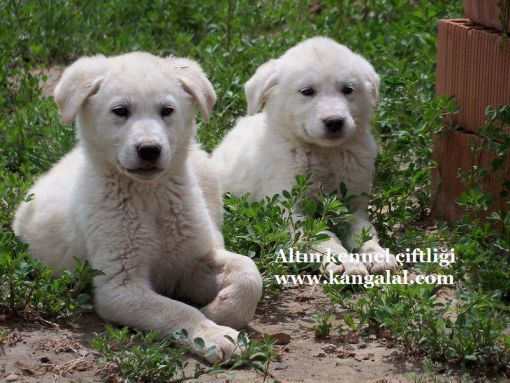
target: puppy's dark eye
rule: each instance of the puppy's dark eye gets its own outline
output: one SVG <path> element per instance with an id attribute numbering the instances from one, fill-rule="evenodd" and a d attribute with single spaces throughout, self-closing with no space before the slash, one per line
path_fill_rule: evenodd
<path id="1" fill-rule="evenodd" d="M 310 97 L 314 96 L 316 93 L 316 92 L 313 88 L 309 87 L 307 87 L 300 90 L 299 89 L 299 93 L 300 93 L 305 96 Z"/>
<path id="2" fill-rule="evenodd" d="M 161 111 L 161 116 L 164 117 L 170 116 L 173 113 L 174 109 L 173 107 L 169 106 L 162 106 Z"/>
<path id="3" fill-rule="evenodd" d="M 346 95 L 353 93 L 354 89 L 355 88 L 351 85 L 345 85 L 342 89 L 342 93 Z"/>
<path id="4" fill-rule="evenodd" d="M 113 108 L 112 109 L 112 113 L 120 117 L 128 117 L 129 113 L 129 109 L 125 106 L 117 106 Z"/>

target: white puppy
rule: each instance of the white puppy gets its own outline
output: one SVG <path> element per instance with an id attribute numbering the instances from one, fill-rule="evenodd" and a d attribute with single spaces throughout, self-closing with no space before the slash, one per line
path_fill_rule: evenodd
<path id="1" fill-rule="evenodd" d="M 203 337 L 206 347 L 216 346 L 216 351 L 208 360 L 225 359 L 233 353 L 235 347 L 225 336 L 238 337 L 234 328 L 244 327 L 252 318 L 262 290 L 261 277 L 254 263 L 249 258 L 224 250 L 217 224 L 222 210 L 220 194 L 209 159 L 192 141 L 194 133 L 194 107 L 197 103 L 205 119 L 216 100 L 214 90 L 197 63 L 187 59 L 156 57 L 147 53 L 138 52 L 110 58 L 102 56 L 82 58 L 66 69 L 55 91 L 55 99 L 66 123 L 76 118 L 79 145 L 37 181 L 29 193 L 34 195 L 33 199 L 19 207 L 13 225 L 15 233 L 29 244 L 30 254 L 53 268 L 74 267 L 73 257 L 88 259 L 93 267 L 105 273 L 94 279 L 96 310 L 103 318 L 123 325 L 155 330 L 164 335 L 182 329 L 188 332 L 191 347 L 195 337 Z M 203 308 L 198 309 L 178 300 L 190 302 Z"/>
<path id="2" fill-rule="evenodd" d="M 372 256 L 379 254 L 380 261 L 364 263 L 346 258 L 347 250 L 333 234 L 328 232 L 330 239 L 320 244 L 316 250 L 326 252 L 329 247 L 333 253 L 345 260 L 339 265 L 330 264 L 327 269 L 337 273 L 356 274 L 379 273 L 387 269 L 397 269 L 397 263 L 392 255 L 383 258 L 385 251 L 378 243 L 376 231 L 368 220 L 367 212 L 368 198 L 361 194 L 370 192 L 377 148 L 369 127 L 373 109 L 378 103 L 379 78 L 370 63 L 344 46 L 328 38 L 316 37 L 305 41 L 290 49 L 280 58 L 271 60 L 259 67 L 254 75 L 245 85 L 249 117 L 241 118 L 213 153 L 213 159 L 220 169 L 222 189 L 240 195 L 249 192 L 252 199 L 257 200 L 292 188 L 296 174 L 311 172 L 313 184 L 311 194 L 317 193 L 320 184 L 329 192 L 336 191 L 341 182 L 345 183 L 349 194 L 356 196 L 353 203 L 356 210 L 352 236 L 345 245 L 349 248 L 354 247 L 356 238 L 364 226 L 371 231 L 373 238 L 364 244 L 361 251 Z M 263 111 L 258 113 L 264 103 Z"/>

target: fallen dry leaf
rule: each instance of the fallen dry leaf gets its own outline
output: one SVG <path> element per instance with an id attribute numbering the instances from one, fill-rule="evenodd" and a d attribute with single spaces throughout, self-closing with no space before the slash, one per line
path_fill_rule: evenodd
<path id="1" fill-rule="evenodd" d="M 289 343 L 290 343 L 291 337 L 291 336 L 285 333 L 276 333 L 274 334 L 270 334 L 270 340 L 274 341 L 275 339 L 276 341 L 276 345 L 285 345 Z M 260 334 L 257 338 L 258 340 L 262 340 L 263 338 L 263 334 Z"/>
<path id="2" fill-rule="evenodd" d="M 314 299 L 313 297 L 305 296 L 297 296 L 295 299 L 296 302 L 307 302 Z"/>
<path id="3" fill-rule="evenodd" d="M 342 350 L 338 351 L 337 351 L 336 355 L 337 357 L 342 359 L 347 358 L 352 358 L 356 357 L 356 354 L 353 352 Z"/>
<path id="4" fill-rule="evenodd" d="M 21 334 L 19 333 L 17 329 L 15 329 L 9 333 L 4 340 L 4 344 L 5 344 L 8 346 L 13 346 L 17 344 L 22 338 Z"/>
<path id="5" fill-rule="evenodd" d="M 327 354 L 333 353 L 337 350 L 337 346 L 336 346 L 333 344 L 328 344 L 322 347 L 322 348 L 324 352 L 329 353 Z"/>
<path id="6" fill-rule="evenodd" d="M 352 344 L 356 344 L 359 343 L 360 338 L 358 333 L 356 332 L 348 332 L 344 337 L 345 342 Z"/>

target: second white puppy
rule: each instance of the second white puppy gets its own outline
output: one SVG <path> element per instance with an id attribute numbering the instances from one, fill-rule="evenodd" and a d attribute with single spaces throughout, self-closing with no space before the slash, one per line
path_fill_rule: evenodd
<path id="1" fill-rule="evenodd" d="M 19 206 L 13 226 L 16 234 L 29 244 L 30 254 L 55 269 L 74 266 L 73 257 L 88 259 L 93 267 L 105 273 L 94 279 L 96 311 L 104 318 L 123 325 L 155 330 L 164 336 L 184 328 L 188 333 L 191 347 L 195 347 L 194 338 L 203 337 L 206 347 L 216 346 L 215 352 L 207 357 L 211 361 L 228 358 L 236 348 L 225 336 L 238 337 L 235 328 L 244 327 L 252 318 L 262 290 L 261 276 L 251 258 L 225 251 L 217 224 L 223 209 L 213 170 L 207 163 L 207 155 L 192 144 L 196 103 L 206 119 L 216 99 L 212 86 L 197 63 L 182 58 L 166 59 L 138 52 L 109 58 L 102 56 L 82 58 L 66 69 L 55 91 L 55 98 L 65 122 L 77 119 L 79 145 L 37 181 L 30 191 L 34 199 Z M 202 308 L 197 309 L 184 301 Z"/>
<path id="2" fill-rule="evenodd" d="M 356 274 L 379 273 L 387 269 L 394 270 L 398 267 L 394 256 L 382 257 L 386 252 L 378 243 L 377 234 L 367 216 L 368 199 L 361 194 L 370 193 L 377 147 L 369 127 L 373 109 L 378 103 L 379 78 L 370 63 L 344 46 L 328 38 L 316 37 L 305 41 L 290 49 L 280 58 L 271 60 L 259 67 L 254 75 L 245 85 L 249 117 L 241 118 L 212 154 L 220 171 L 223 190 L 239 195 L 249 192 L 251 198 L 257 200 L 292 188 L 296 175 L 309 172 L 313 182 L 311 193 L 316 193 L 322 184 L 329 193 L 335 191 L 342 182 L 346 184 L 348 192 L 357 197 L 352 201 L 356 210 L 352 236 L 345 245 L 349 248 L 354 247 L 354 240 L 364 226 L 371 231 L 373 238 L 364 244 L 361 251 L 371 256 L 377 262 L 360 262 L 346 258 L 347 250 L 333 233 L 329 233 L 329 240 L 320 244 L 316 250 L 327 252 L 327 248 L 344 260 L 341 265 L 329 264 L 328 269 L 336 273 Z M 263 112 L 257 113 L 264 103 Z"/>

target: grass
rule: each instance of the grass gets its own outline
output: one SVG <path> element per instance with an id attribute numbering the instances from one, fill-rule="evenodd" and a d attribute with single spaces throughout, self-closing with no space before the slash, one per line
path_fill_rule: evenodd
<path id="1" fill-rule="evenodd" d="M 498 151 L 498 159 L 487 169 L 480 167 L 460 176 L 471 188 L 458 202 L 466 208 L 466 217 L 451 226 L 436 221 L 436 232 L 424 231 L 421 222 L 429 216 L 432 135 L 443 130 L 442 117 L 454 109 L 452 100 L 434 97 L 437 19 L 461 17 L 463 2 L 384 0 L 348 1 L 322 1 L 312 8 L 308 1 L 222 1 L 184 2 L 155 0 L 89 2 L 84 0 L 43 2 L 32 0 L 10 0 L 0 4 L 0 68 L 0 266 L 0 314 L 65 321 L 90 307 L 88 282 L 95 273 L 86 263 L 54 280 L 49 269 L 26 257 L 26 247 L 16 241 L 10 228 L 14 212 L 31 184 L 76 143 L 72 126 L 60 122 L 54 101 L 41 95 L 39 70 L 55 65 L 65 66 L 81 55 L 103 53 L 108 55 L 143 49 L 162 56 L 172 52 L 199 60 L 218 91 L 218 101 L 210 124 L 199 123 L 199 140 L 206 149 L 212 149 L 245 111 L 242 86 L 259 65 L 305 38 L 322 34 L 348 45 L 371 61 L 382 78 L 381 103 L 374 119 L 374 128 L 380 147 L 370 213 L 383 244 L 393 250 L 446 244 L 456 249 L 459 259 L 450 270 L 456 277 L 455 304 L 437 305 L 438 286 L 387 287 L 353 291 L 328 286 L 327 295 L 351 310 L 346 323 L 351 330 L 388 331 L 397 340 L 434 364 L 453 366 L 471 373 L 500 376 L 509 364 L 510 341 L 503 331 L 508 325 L 508 304 L 510 300 L 510 214 L 496 210 L 486 222 L 477 217 L 491 205 L 494 196 L 484 192 L 481 183 L 486 174 L 500 169 L 510 149 L 509 137 L 501 133 L 501 124 L 510 122 L 510 108 L 491 111 L 489 124 L 484 131 L 485 147 Z M 244 198 L 226 196 L 224 235 L 228 248 L 254 258 L 262 272 L 267 295 L 279 293 L 273 275 L 306 271 L 306 264 L 295 270 L 273 261 L 279 248 L 306 246 L 322 239 L 319 232 L 327 226 L 342 231 L 351 214 L 346 203 L 323 194 L 319 202 L 306 199 L 307 178 L 302 176 L 294 189 L 277 198 L 251 203 Z M 125 361 L 116 364 L 125 379 L 156 379 L 156 372 L 167 378 L 182 369 L 181 349 L 156 339 L 152 334 L 109 331 L 95 343 L 103 359 Z M 285 213 L 300 203 L 309 216 L 296 223 Z M 419 271 L 445 273 L 444 269 L 423 266 Z M 148 355 L 149 365 L 139 367 L 140 355 Z M 119 343 L 118 351 L 106 348 L 108 341 Z M 270 360 L 271 346 L 265 346 L 265 361 Z M 510 185 L 503 180 L 502 193 L 508 193 Z M 301 229 L 288 235 L 288 227 Z"/>

